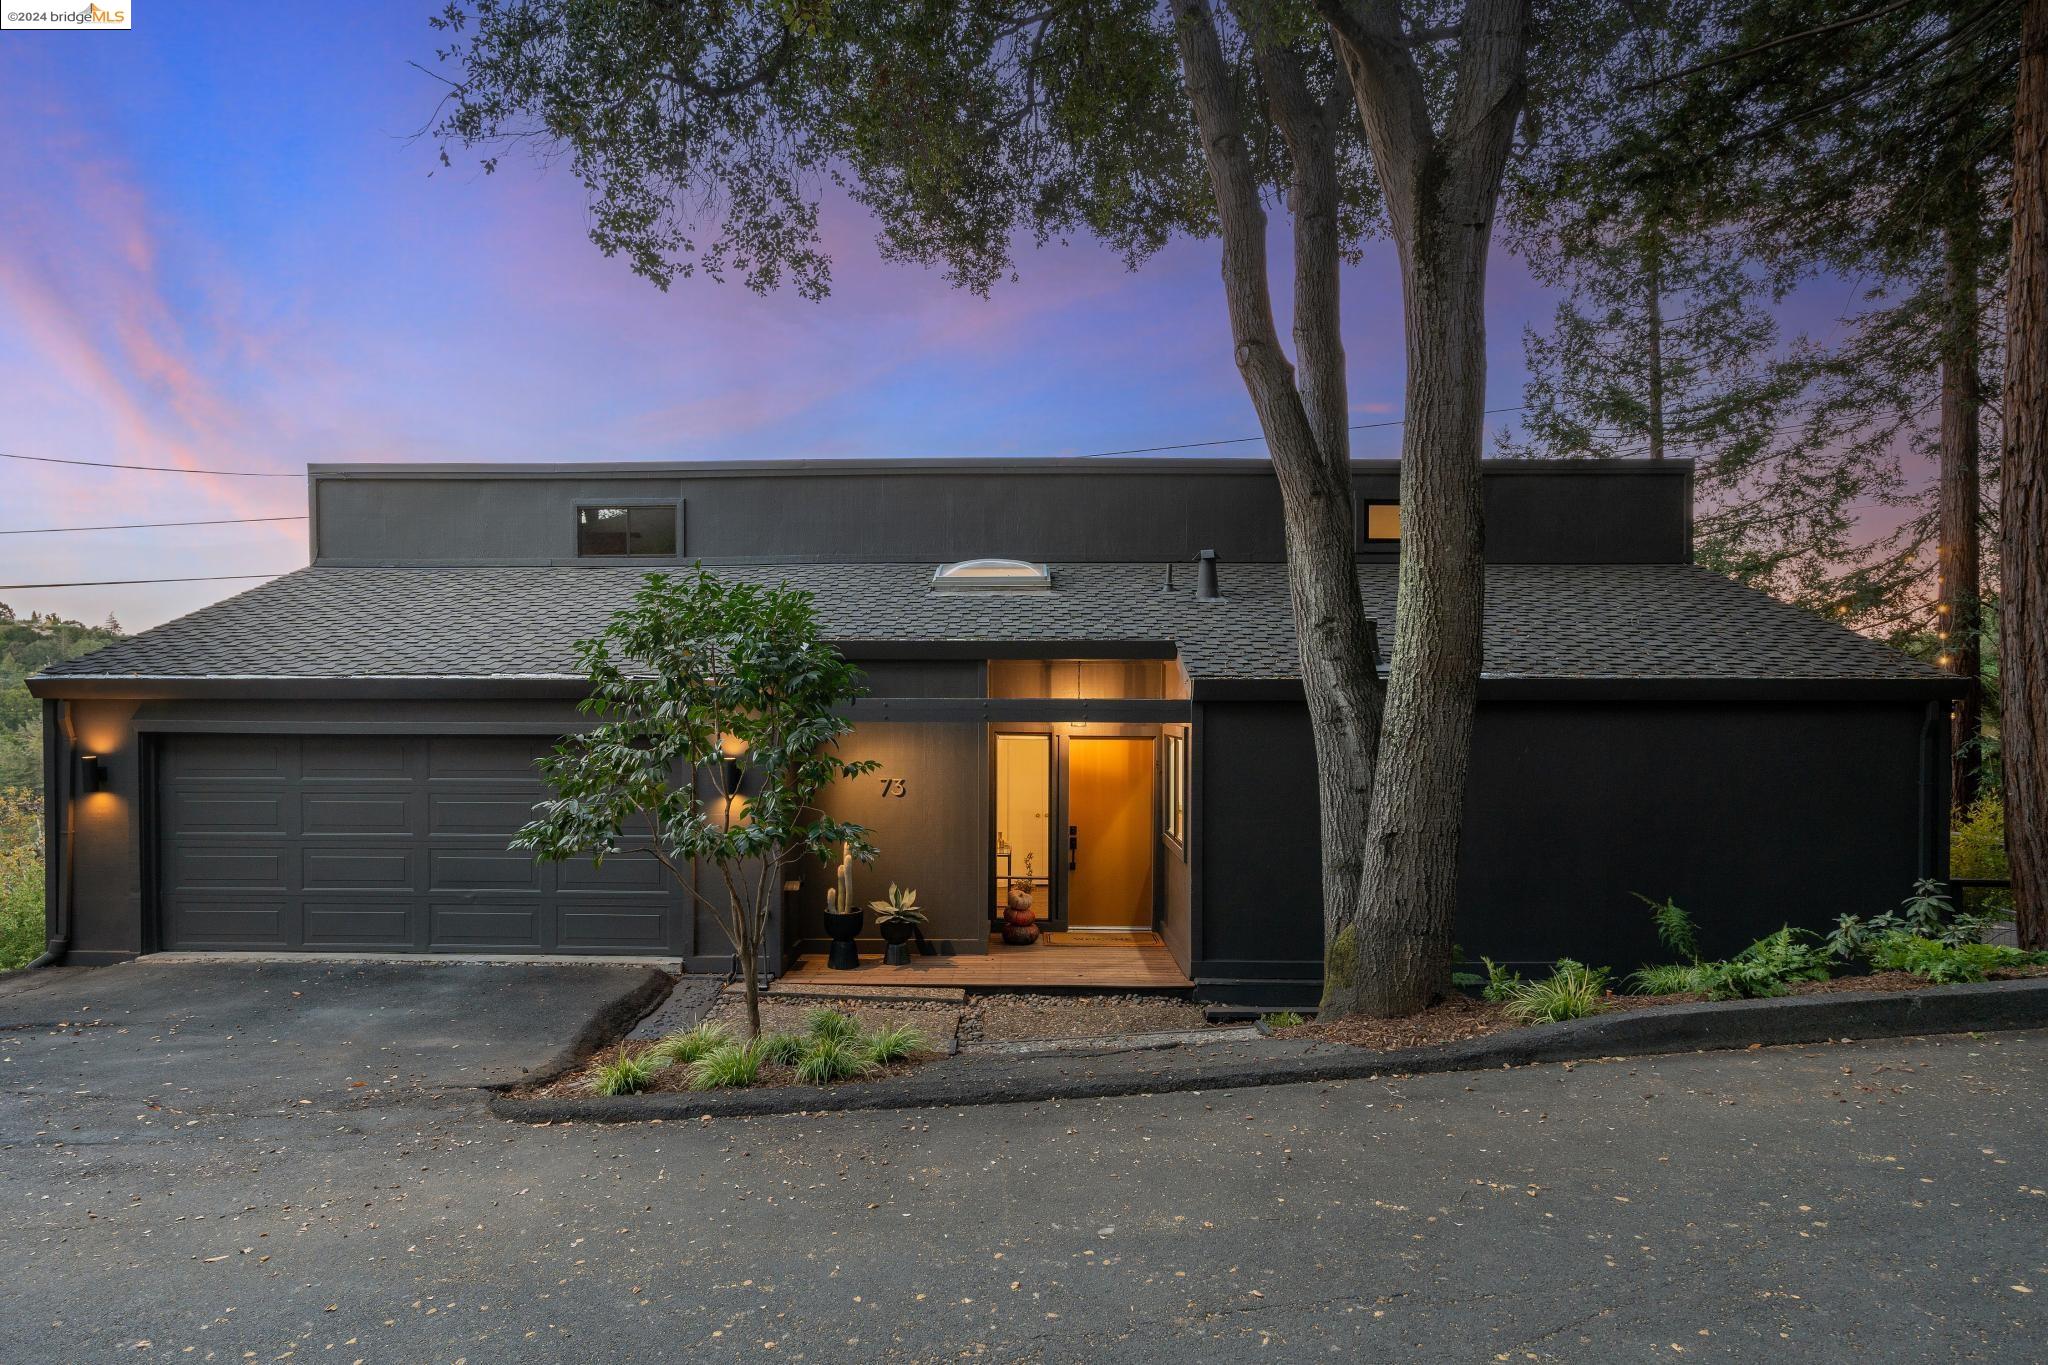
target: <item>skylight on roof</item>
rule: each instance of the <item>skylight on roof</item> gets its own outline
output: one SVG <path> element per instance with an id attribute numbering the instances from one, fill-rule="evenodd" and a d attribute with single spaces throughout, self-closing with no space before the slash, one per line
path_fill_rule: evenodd
<path id="1" fill-rule="evenodd" d="M 1050 591 L 1052 586 L 1051 572 L 1047 564 L 1000 558 L 979 558 L 941 565 L 934 571 L 931 588 L 937 592 Z"/>

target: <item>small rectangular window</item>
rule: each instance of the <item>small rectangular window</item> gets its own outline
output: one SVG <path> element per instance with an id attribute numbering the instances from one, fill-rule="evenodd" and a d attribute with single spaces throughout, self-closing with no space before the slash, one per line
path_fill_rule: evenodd
<path id="1" fill-rule="evenodd" d="M 675 504 L 636 504 L 613 507 L 595 506 L 577 508 L 577 554 L 582 557 L 673 557 L 677 551 Z"/>
<path id="2" fill-rule="evenodd" d="M 1392 502 L 1370 502 L 1365 505 L 1364 528 L 1364 539 L 1368 546 L 1397 546 L 1401 538 L 1401 514 L 1399 504 Z"/>

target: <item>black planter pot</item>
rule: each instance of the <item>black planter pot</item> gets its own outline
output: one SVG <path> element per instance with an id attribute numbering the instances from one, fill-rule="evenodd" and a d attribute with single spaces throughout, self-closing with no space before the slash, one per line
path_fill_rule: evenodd
<path id="1" fill-rule="evenodd" d="M 823 916 L 824 925 L 831 940 L 827 966 L 832 969 L 851 970 L 860 966 L 856 940 L 865 919 L 865 912 L 857 909 L 844 912 L 826 912 Z"/>
<path id="2" fill-rule="evenodd" d="M 915 935 L 918 926 L 914 922 L 902 920 L 879 920 L 877 927 L 879 935 L 887 945 L 894 946 L 906 943 Z"/>

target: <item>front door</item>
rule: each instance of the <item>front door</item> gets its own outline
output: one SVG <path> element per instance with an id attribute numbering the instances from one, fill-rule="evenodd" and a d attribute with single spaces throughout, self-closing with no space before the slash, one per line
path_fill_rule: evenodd
<path id="1" fill-rule="evenodd" d="M 1152 930 L 1154 914 L 1154 757 L 1155 739 L 1148 737 L 1075 737 L 1067 742 L 1067 904 L 1069 928 L 1080 930 Z"/>

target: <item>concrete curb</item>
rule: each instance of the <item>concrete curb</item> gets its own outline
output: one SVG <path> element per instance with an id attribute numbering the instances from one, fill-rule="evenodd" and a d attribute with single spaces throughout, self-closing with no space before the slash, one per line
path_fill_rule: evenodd
<path id="1" fill-rule="evenodd" d="M 673 1120 L 902 1108 L 952 1107 L 1080 1099 L 1488 1069 L 1537 1063 L 1886 1037 L 2019 1029 L 2048 1024 L 2048 977 L 1881 993 L 1840 993 L 1661 1007 L 1598 1016 L 1446 1044 L 1388 1052 L 1369 1052 L 1334 1044 L 1300 1043 L 1283 1053 L 1287 1040 L 1263 1040 L 1250 1044 L 1203 1044 L 1143 1054 L 1143 1063 L 1097 1071 L 1090 1064 L 1121 1059 L 1101 1057 L 962 1058 L 933 1063 L 899 1078 L 863 1085 L 578 1098 L 492 1098 L 490 1110 L 500 1118 L 531 1123 Z"/>
<path id="2" fill-rule="evenodd" d="M 589 1016 L 570 1042 L 532 1069 L 513 1080 L 489 1083 L 481 1088 L 495 1092 L 492 1102 L 493 1111 L 506 1097 L 501 1093 L 516 1086 L 547 1085 L 580 1066 L 594 1051 L 624 1037 L 643 1017 L 667 998 L 677 978 L 657 968 L 647 967 L 628 986 Z"/>

